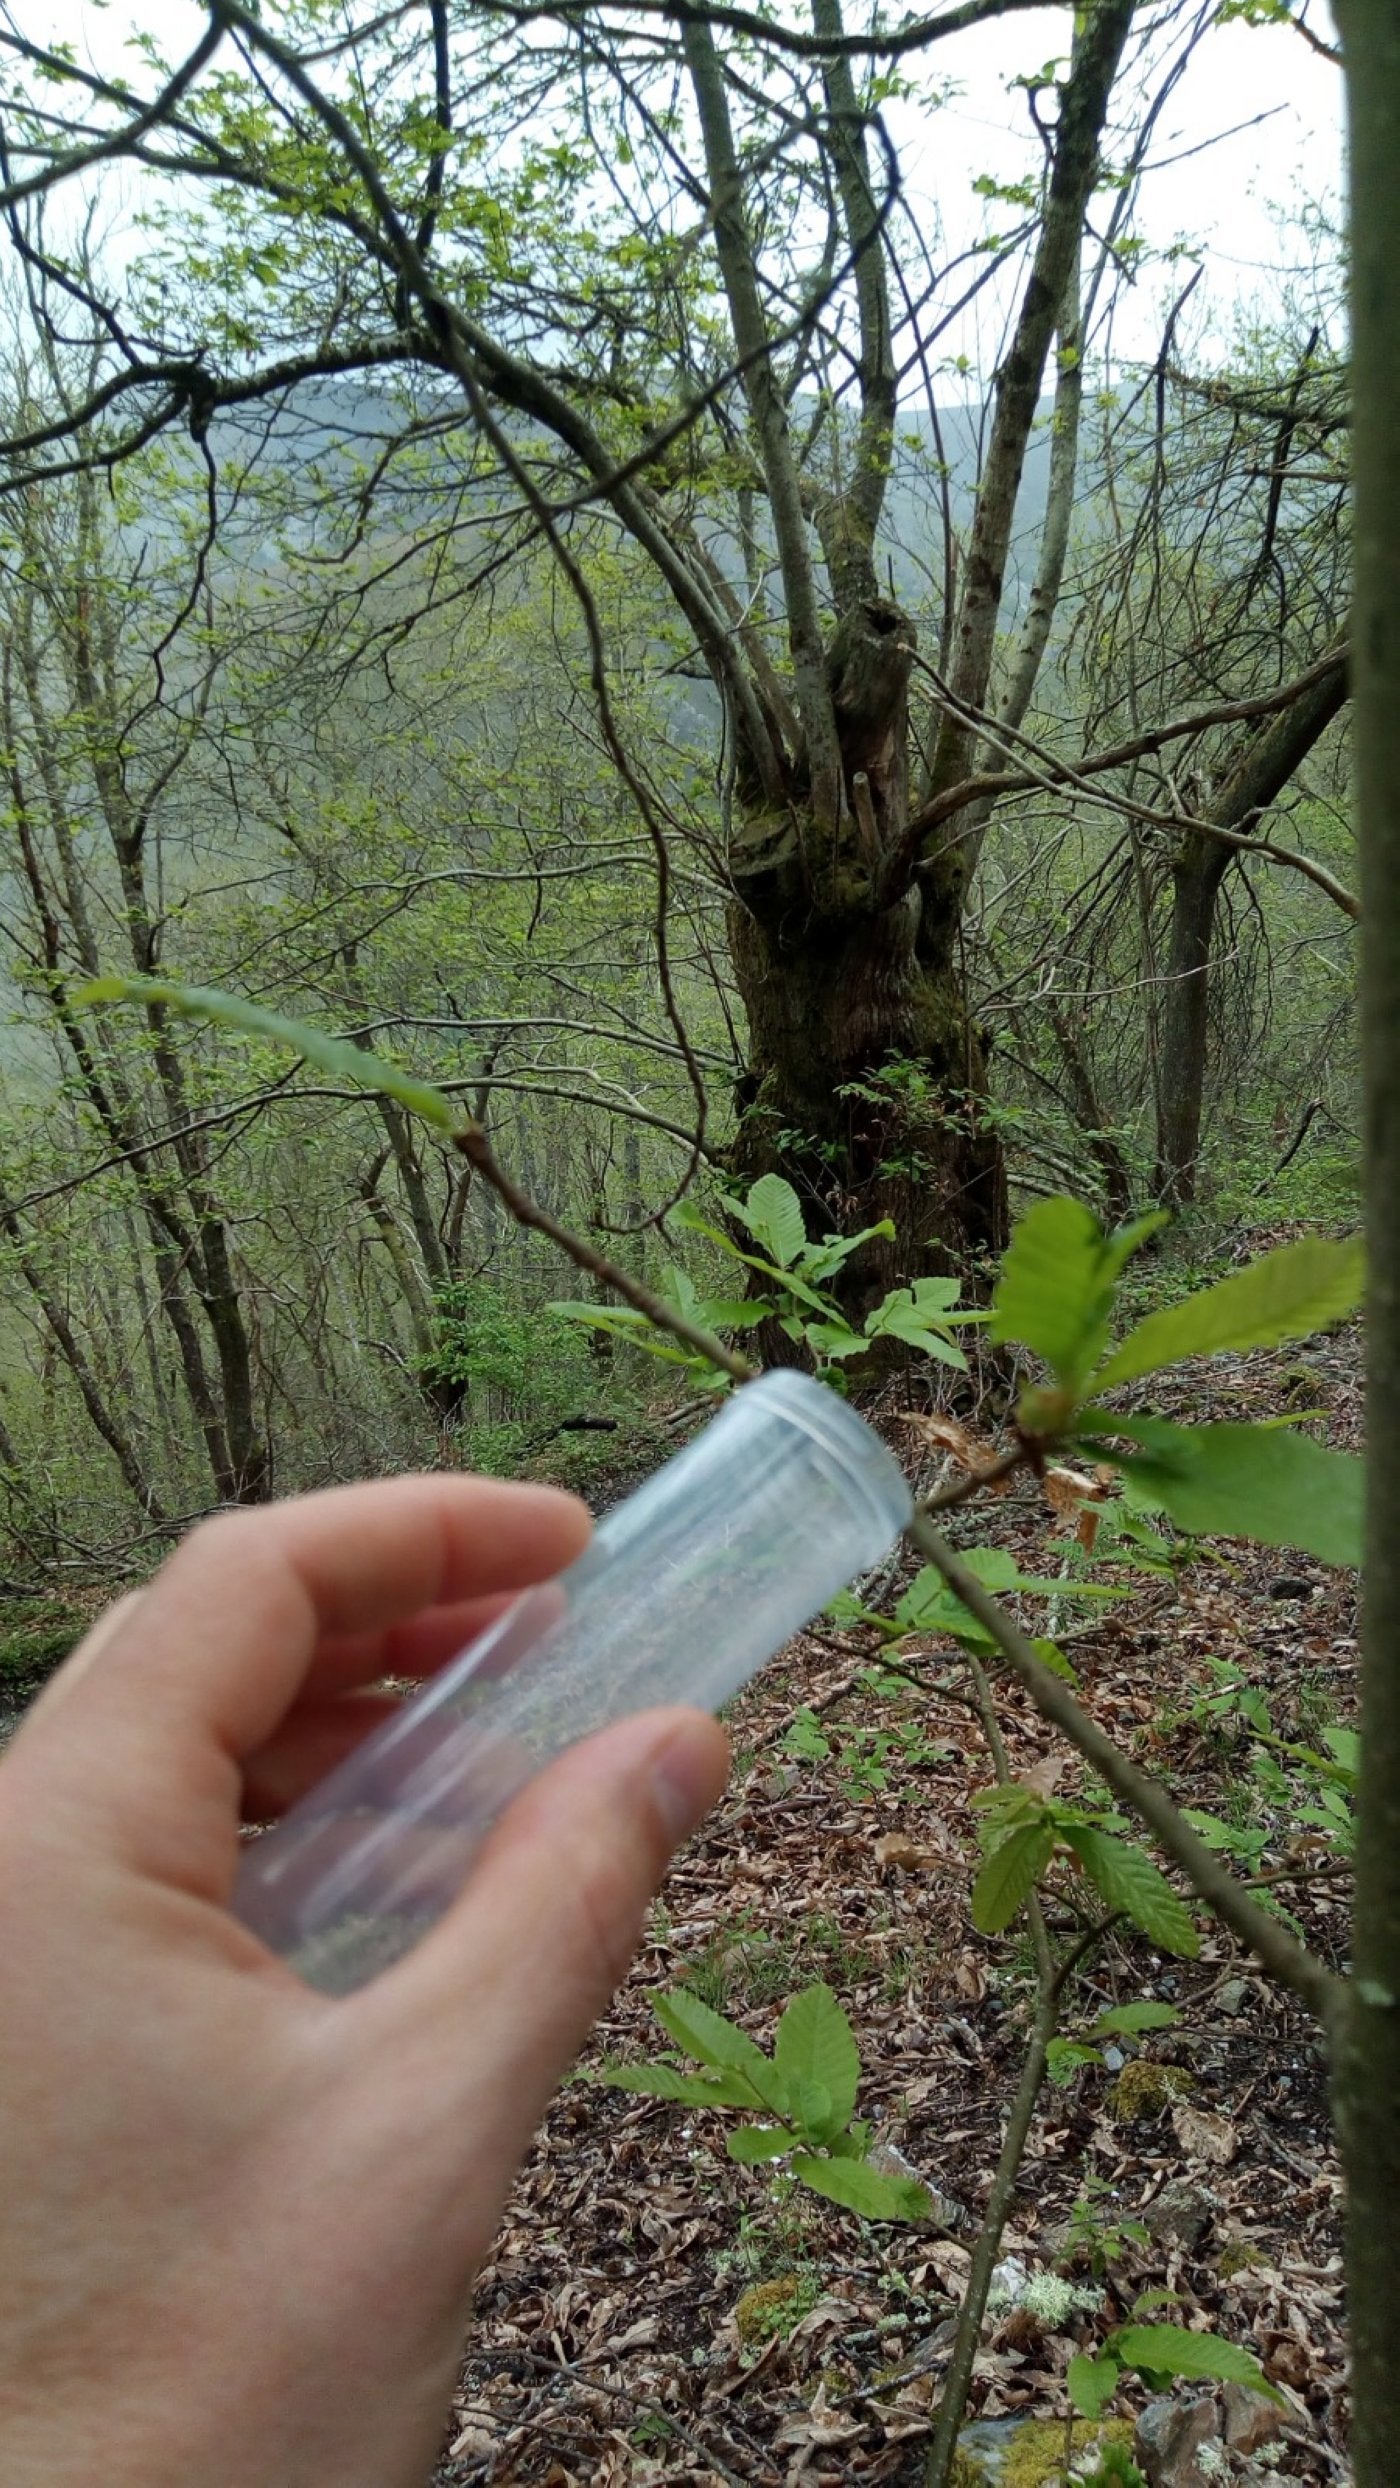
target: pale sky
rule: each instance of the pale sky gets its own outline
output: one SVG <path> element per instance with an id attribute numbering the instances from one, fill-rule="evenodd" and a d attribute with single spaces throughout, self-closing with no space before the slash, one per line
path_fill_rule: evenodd
<path id="1" fill-rule="evenodd" d="M 1341 219 L 1344 96 L 1341 74 L 1288 28 L 1252 28 L 1237 23 L 1211 30 L 1159 123 L 1137 228 L 1156 250 L 1180 243 L 1205 247 L 1208 273 L 1192 305 L 1184 343 L 1204 363 L 1221 347 L 1238 306 L 1259 299 L 1267 317 L 1279 300 L 1275 278 L 1284 250 L 1277 220 L 1321 208 L 1334 225 Z M 991 22 L 928 52 L 927 73 L 957 76 L 958 99 L 934 114 L 900 102 L 887 107 L 892 131 L 904 152 L 912 207 L 932 203 L 948 250 L 985 230 L 988 211 L 971 187 L 980 172 L 1011 181 L 1034 169 L 1025 96 L 1009 90 L 1009 80 L 1068 50 L 1070 10 L 1049 6 Z M 110 70 L 131 27 L 157 28 L 168 56 L 179 56 L 204 24 L 203 12 L 185 0 L 17 0 L 15 16 L 50 38 L 68 38 Z M 1157 349 L 1164 314 L 1190 270 L 1180 266 L 1147 265 L 1115 314 L 1112 344 L 1118 360 L 1150 359 Z M 967 316 L 945 343 L 983 373 L 995 365 L 999 342 L 996 309 L 990 300 Z M 121 195 L 131 198 L 129 171 L 120 180 Z M 1009 225 L 1011 210 L 993 213 Z"/>

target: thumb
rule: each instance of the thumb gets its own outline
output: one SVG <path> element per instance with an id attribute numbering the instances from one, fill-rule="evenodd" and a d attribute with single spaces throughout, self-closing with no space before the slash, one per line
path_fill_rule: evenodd
<path id="1" fill-rule="evenodd" d="M 478 2152 L 516 2159 L 523 2152 L 553 2092 L 631 1961 L 648 1903 L 674 1850 L 693 1831 L 723 1789 L 729 1763 L 728 1741 L 717 1722 L 696 1710 L 666 1709 L 638 1714 L 572 1748 L 520 1794 L 497 1826 L 455 1907 L 408 1957 L 361 1993 L 359 2008 L 384 2022 L 384 2039 L 400 2060 L 407 2035 L 437 2066 L 456 2066 L 460 2110 L 471 2117 Z"/>

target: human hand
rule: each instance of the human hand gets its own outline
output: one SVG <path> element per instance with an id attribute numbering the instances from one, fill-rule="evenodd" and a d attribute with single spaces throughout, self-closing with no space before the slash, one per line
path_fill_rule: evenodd
<path id="1" fill-rule="evenodd" d="M 16 2488 L 422 2488 L 438 2445 L 461 2352 L 471 2286 L 522 2154 L 556 2084 L 624 1969 L 669 1854 L 719 1794 L 728 1757 L 721 1730 L 695 1712 L 659 1710 L 625 1722 L 568 1753 L 521 1794 L 495 1831 L 457 1905 L 409 1956 L 352 1997 L 333 2000 L 309 1990 L 227 1913 L 243 1813 L 260 1820 L 290 1804 L 384 1714 L 375 1679 L 423 1674 L 455 1653 L 515 1589 L 560 1569 L 588 1536 L 583 1508 L 551 1490 L 442 1476 L 339 1489 L 205 1524 L 188 1538 L 149 1587 L 111 1610 L 33 1708 L 0 1768 L 0 2478 Z"/>

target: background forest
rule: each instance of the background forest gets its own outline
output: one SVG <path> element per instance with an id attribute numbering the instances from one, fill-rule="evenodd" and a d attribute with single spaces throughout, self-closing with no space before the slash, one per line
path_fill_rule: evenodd
<path id="1" fill-rule="evenodd" d="M 951 1270 L 978 1292 L 1016 1204 L 1068 1186 L 1118 1220 L 1155 1201 L 1211 1222 L 1351 1213 L 1357 1156 L 1345 668 L 1347 413 L 1336 211 L 1277 164 L 1276 265 L 1242 289 L 1205 234 L 1164 233 L 1144 205 L 1221 45 L 1321 68 L 1282 6 L 1183 5 L 1029 13 L 1004 97 L 1022 161 L 938 198 L 938 130 L 960 93 L 954 18 L 871 58 L 754 21 L 408 10 L 358 28 L 317 6 L 282 13 L 277 41 L 319 59 L 367 161 L 418 220 L 411 233 L 335 187 L 330 141 L 294 87 L 256 68 L 233 9 L 212 63 L 12 38 L 0 561 L 7 1115 L 0 1151 L 0 1458 L 9 1572 L 149 1559 L 164 1532 L 214 1503 L 435 1458 L 513 1469 L 542 1451 L 586 1474 L 592 1439 L 560 1424 L 644 1414 L 638 1361 L 558 1321 L 559 1258 L 387 1101 L 338 1092 L 264 1046 L 77 1007 L 73 991 L 99 969 L 149 971 L 228 988 L 365 1041 L 467 1099 L 525 1189 L 653 1281 L 678 1259 L 703 1287 L 719 1265 L 666 1226 L 667 1205 L 776 1170 L 796 1185 L 813 1234 L 895 1221 L 846 1265 L 842 1302 L 864 1312 L 892 1281 Z M 129 195 L 80 159 L 171 77 L 163 137 L 132 137 Z M 52 198 L 42 169 L 63 127 L 68 185 Z"/>

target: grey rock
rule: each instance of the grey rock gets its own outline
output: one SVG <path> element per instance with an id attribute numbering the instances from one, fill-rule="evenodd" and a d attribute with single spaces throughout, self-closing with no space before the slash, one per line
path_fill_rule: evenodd
<path id="1" fill-rule="evenodd" d="M 1232 2017 L 1239 2014 L 1248 1995 L 1250 1982 L 1242 1978 L 1231 1978 L 1222 1984 L 1215 1999 L 1217 2011 L 1225 2016 Z"/>
<path id="2" fill-rule="evenodd" d="M 1222 2392 L 1223 2430 L 1226 2445 L 1241 2456 L 1250 2456 L 1283 2437 L 1284 2413 L 1280 2406 L 1266 2396 L 1238 2382 L 1227 2382 Z"/>
<path id="3" fill-rule="evenodd" d="M 1134 2448 L 1135 2458 L 1149 2482 L 1149 2488 L 1217 2488 L 1217 2477 L 1202 2467 L 1197 2457 L 1203 2446 L 1220 2444 L 1220 2419 L 1213 2395 L 1201 2394 L 1185 2397 L 1165 2397 L 1149 2404 L 1137 2421 Z"/>
<path id="4" fill-rule="evenodd" d="M 1103 2050 L 1103 2060 L 1108 2071 L 1115 2074 L 1122 2070 L 1126 2061 L 1123 2051 L 1117 2045 L 1109 2044 Z"/>
<path id="5" fill-rule="evenodd" d="M 902 2151 L 890 2140 L 882 2138 L 872 2144 L 867 2155 L 867 2164 L 879 2174 L 911 2180 L 923 2185 L 930 2199 L 930 2208 L 922 2225 L 942 2228 L 952 2233 L 969 2225 L 971 2216 L 966 2206 L 956 2199 L 946 2195 L 912 2164 Z"/>
<path id="6" fill-rule="evenodd" d="M 1204 2190 L 1183 2179 L 1173 2179 L 1152 2202 L 1144 2207 L 1140 2215 L 1151 2237 L 1160 2245 L 1179 2247 L 1189 2254 L 1199 2246 L 1211 2222 L 1214 2203 Z"/>

